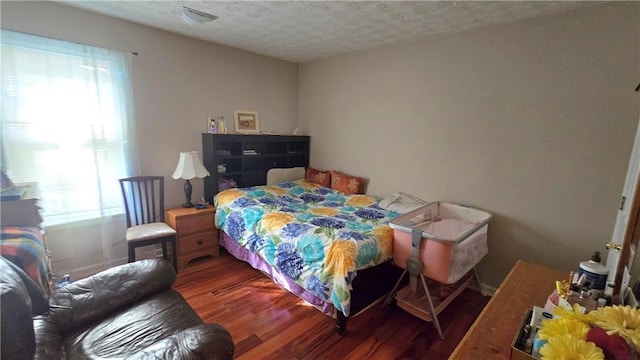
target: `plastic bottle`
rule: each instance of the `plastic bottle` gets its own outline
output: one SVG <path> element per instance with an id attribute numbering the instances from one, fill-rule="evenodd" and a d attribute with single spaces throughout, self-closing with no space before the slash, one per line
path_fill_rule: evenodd
<path id="1" fill-rule="evenodd" d="M 539 327 L 536 331 L 533 343 L 533 345 L 531 353 L 532 357 L 536 359 L 540 359 L 541 357 L 540 351 L 543 346 L 548 342 L 547 340 L 543 340 L 539 338 L 538 333 Z"/>
<path id="2" fill-rule="evenodd" d="M 593 255 L 589 261 L 585 261 L 580 263 L 579 268 L 579 276 L 586 274 L 586 280 L 591 283 L 592 289 L 598 292 L 602 292 L 605 288 L 609 270 L 608 268 L 600 263 L 601 260 L 599 251 L 595 251 Z"/>
<path id="3" fill-rule="evenodd" d="M 585 314 L 589 312 L 596 309 L 597 305 L 597 301 L 590 297 L 589 289 L 585 288 L 582 288 L 579 295 L 575 294 L 569 295 L 567 299 L 570 304 L 577 304 L 583 308 L 584 308 Z"/>
<path id="4" fill-rule="evenodd" d="M 221 134 L 227 134 L 227 130 L 226 125 L 224 121 L 224 116 L 220 116 L 220 118 L 218 121 L 218 132 Z"/>
<path id="5" fill-rule="evenodd" d="M 216 120 L 212 117 L 210 117 L 209 120 L 209 128 L 208 132 L 213 134 L 217 133 L 217 129 L 215 121 Z"/>
<path id="6" fill-rule="evenodd" d="M 57 282 L 56 281 L 55 288 L 58 289 L 59 289 L 73 282 L 73 280 L 71 279 L 69 274 L 65 274 L 61 280 Z"/>

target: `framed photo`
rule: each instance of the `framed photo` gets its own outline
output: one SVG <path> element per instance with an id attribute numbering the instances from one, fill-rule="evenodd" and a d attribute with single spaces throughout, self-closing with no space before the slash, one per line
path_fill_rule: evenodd
<path id="1" fill-rule="evenodd" d="M 258 113 L 253 111 L 246 111 L 234 110 L 235 132 L 238 133 L 259 133 L 260 131 Z"/>

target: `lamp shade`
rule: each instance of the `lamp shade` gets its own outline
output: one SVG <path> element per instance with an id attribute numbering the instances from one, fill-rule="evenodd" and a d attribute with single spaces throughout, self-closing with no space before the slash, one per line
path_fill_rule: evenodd
<path id="1" fill-rule="evenodd" d="M 181 152 L 178 164 L 172 176 L 173 179 L 184 179 L 188 180 L 196 177 L 201 178 L 211 175 L 203 165 L 200 159 L 197 151 L 188 151 L 186 152 Z"/>

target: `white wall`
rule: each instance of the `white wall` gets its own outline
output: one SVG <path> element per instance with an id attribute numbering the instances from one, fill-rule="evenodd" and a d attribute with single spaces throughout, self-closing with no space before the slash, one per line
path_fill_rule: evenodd
<path id="1" fill-rule="evenodd" d="M 489 254 L 478 266 L 482 282 L 496 287 L 519 258 L 566 270 L 574 270 L 597 249 L 605 253 L 604 245 L 610 238 L 639 115 L 638 94 L 633 91 L 639 80 L 640 3 L 615 3 L 458 34 L 431 38 L 420 41 L 303 64 L 300 68 L 300 123 L 311 134 L 311 165 L 323 169 L 337 169 L 368 178 L 368 193 L 384 196 L 396 191 L 407 191 L 425 199 L 463 203 L 487 210 L 495 216 L 489 226 Z"/>
<path id="2" fill-rule="evenodd" d="M 640 3 L 615 3 L 454 35 L 450 35 L 301 65 L 298 76 L 298 65 L 149 28 L 50 2 L 0 2 L 2 28 L 139 53 L 133 60 L 134 91 L 142 173 L 165 175 L 167 205 L 178 205 L 183 201 L 182 182 L 170 179 L 180 150 L 201 150 L 200 133 L 206 130 L 206 116 L 223 114 L 230 121 L 234 109 L 257 110 L 263 130 L 285 132 L 298 125 L 311 135 L 311 162 L 319 168 L 341 170 L 368 177 L 368 192 L 379 196 L 403 189 L 429 200 L 444 200 L 465 203 L 486 209 L 495 215 L 489 229 L 490 253 L 480 266 L 482 281 L 496 287 L 519 257 L 570 271 L 611 237 L 618 197 L 621 191 L 640 107 L 634 88 L 640 78 Z M 87 235 L 64 231 L 48 238 L 59 273 L 92 265 L 101 259 L 99 245 L 75 246 Z M 202 195 L 202 181 L 194 181 L 194 199 Z M 122 258 L 124 246 L 115 246 Z"/>
<path id="3" fill-rule="evenodd" d="M 298 96 L 298 65 L 243 51 L 166 32 L 51 2 L 23 2 L 1 1 L 1 28 L 129 52 L 138 52 L 139 56 L 132 56 L 133 84 L 138 145 L 140 154 L 141 173 L 147 175 L 156 174 L 165 176 L 165 197 L 167 206 L 178 206 L 184 202 L 183 181 L 171 179 L 181 150 L 198 150 L 202 156 L 201 133 L 207 131 L 207 116 L 212 115 L 223 115 L 233 130 L 233 110 L 253 110 L 259 113 L 262 131 L 286 132 L 297 126 Z M 54 266 L 58 274 L 96 265 L 102 257 L 101 245 L 95 243 L 95 235 L 99 229 L 92 226 L 83 231 L 75 226 L 50 229 L 47 241 L 53 254 Z M 203 180 L 195 180 L 192 199 L 199 199 L 203 194 Z M 121 243 L 114 248 L 119 259 L 126 257 L 125 246 Z M 115 227 L 119 227 L 123 238 L 125 226 L 121 219 L 116 219 Z"/>

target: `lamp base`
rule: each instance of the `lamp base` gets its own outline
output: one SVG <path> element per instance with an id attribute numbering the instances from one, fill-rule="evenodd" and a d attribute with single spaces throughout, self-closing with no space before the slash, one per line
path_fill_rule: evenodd
<path id="1" fill-rule="evenodd" d="M 191 181 L 187 179 L 184 185 L 184 189 L 186 200 L 186 201 L 182 206 L 186 208 L 190 208 L 194 206 L 192 202 L 191 203 L 192 186 L 190 182 Z"/>

